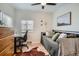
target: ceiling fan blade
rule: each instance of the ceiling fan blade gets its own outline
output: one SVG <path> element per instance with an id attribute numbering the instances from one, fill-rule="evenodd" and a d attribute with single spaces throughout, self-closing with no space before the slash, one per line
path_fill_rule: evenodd
<path id="1" fill-rule="evenodd" d="M 44 9 L 46 7 L 42 5 L 42 9 Z"/>
<path id="2" fill-rule="evenodd" d="M 33 5 L 32 3 L 32 7 L 34 5 L 38 5 L 42 3 L 34 3 Z"/>
<path id="3" fill-rule="evenodd" d="M 56 3 L 46 3 L 46 5 L 56 5 Z"/>

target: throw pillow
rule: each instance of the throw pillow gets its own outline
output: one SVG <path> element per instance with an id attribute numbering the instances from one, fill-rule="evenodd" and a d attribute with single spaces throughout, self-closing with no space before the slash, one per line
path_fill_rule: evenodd
<path id="1" fill-rule="evenodd" d="M 53 42 L 54 40 L 55 42 L 58 37 L 60 33 L 57 33 L 53 35 L 52 38 Z"/>
<path id="2" fill-rule="evenodd" d="M 52 31 L 48 31 L 47 33 L 46 31 L 46 36 L 49 36 L 51 37 L 56 33 Z"/>
<path id="3" fill-rule="evenodd" d="M 73 33 L 69 34 L 68 33 L 67 38 L 76 38 L 76 34 L 71 34 Z"/>
<path id="4" fill-rule="evenodd" d="M 56 41 L 59 42 L 61 40 L 63 39 L 61 38 L 66 38 L 67 36 L 67 34 L 63 33 L 61 33 Z"/>
<path id="5" fill-rule="evenodd" d="M 51 33 L 52 37 L 55 33 L 56 34 L 53 30 Z"/>

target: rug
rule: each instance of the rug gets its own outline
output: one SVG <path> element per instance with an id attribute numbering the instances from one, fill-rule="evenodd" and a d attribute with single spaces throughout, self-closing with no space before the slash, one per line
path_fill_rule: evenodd
<path id="1" fill-rule="evenodd" d="M 15 55 L 18 56 L 45 56 L 45 53 L 41 51 L 38 51 L 37 48 L 39 47 L 36 47 L 31 50 L 27 52 L 19 52 Z"/>

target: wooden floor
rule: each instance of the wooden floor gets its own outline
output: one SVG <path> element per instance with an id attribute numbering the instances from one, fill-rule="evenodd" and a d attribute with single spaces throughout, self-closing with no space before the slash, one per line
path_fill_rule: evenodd
<path id="1" fill-rule="evenodd" d="M 29 49 L 26 48 L 28 47 L 25 47 L 21 50 L 24 52 L 26 52 L 30 50 L 35 47 L 38 47 L 38 49 L 36 50 L 41 51 L 45 53 L 45 55 L 49 55 L 48 51 L 45 49 L 41 43 L 31 43 L 33 44 L 28 44 Z"/>

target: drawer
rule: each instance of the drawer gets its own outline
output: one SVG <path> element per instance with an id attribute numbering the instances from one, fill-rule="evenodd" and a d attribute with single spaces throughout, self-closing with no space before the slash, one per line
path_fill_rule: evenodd
<path id="1" fill-rule="evenodd" d="M 0 52 L 4 50 L 7 46 L 13 43 L 12 39 L 13 41 L 13 37 L 11 36 L 10 36 L 2 39 L 0 39 Z"/>
<path id="2" fill-rule="evenodd" d="M 4 27 L 0 27 L 0 39 L 1 39 L 14 34 L 12 30 L 10 28 Z"/>
<path id="3" fill-rule="evenodd" d="M 0 56 L 9 56 L 13 55 L 13 46 L 11 45 L 9 46 L 0 53 Z"/>

